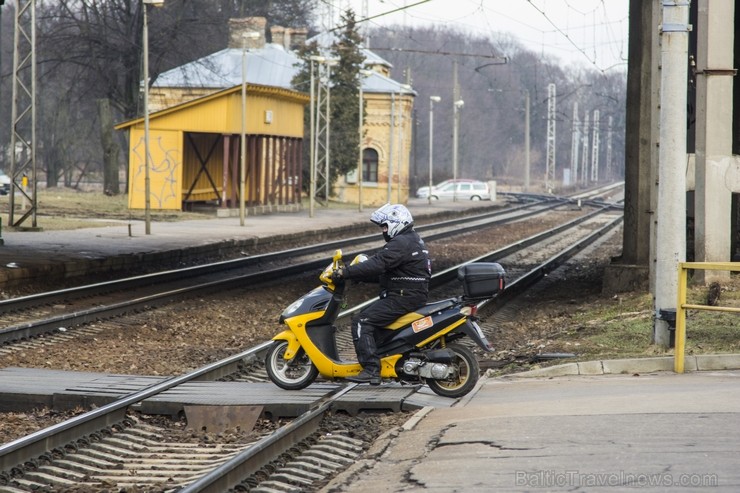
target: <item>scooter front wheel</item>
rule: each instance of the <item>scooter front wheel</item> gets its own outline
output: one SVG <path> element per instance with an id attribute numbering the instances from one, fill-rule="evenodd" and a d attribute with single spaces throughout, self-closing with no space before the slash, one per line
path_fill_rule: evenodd
<path id="1" fill-rule="evenodd" d="M 434 393 L 444 397 L 458 398 L 467 394 L 474 388 L 479 378 L 479 364 L 473 352 L 462 345 L 452 344 L 447 347 L 454 352 L 454 356 L 452 364 L 457 368 L 454 376 L 444 380 L 439 380 L 427 379 L 426 383 Z"/>
<path id="2" fill-rule="evenodd" d="M 269 347 L 265 360 L 266 370 L 271 381 L 278 386 L 287 390 L 297 390 L 302 389 L 310 385 L 318 377 L 318 370 L 313 364 L 301 348 L 294 358 L 287 360 L 284 357 L 288 345 L 287 341 L 277 341 Z"/>

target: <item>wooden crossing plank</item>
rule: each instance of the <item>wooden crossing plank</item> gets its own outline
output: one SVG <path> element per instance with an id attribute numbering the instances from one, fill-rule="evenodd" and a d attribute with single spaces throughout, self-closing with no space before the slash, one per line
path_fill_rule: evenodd
<path id="1" fill-rule="evenodd" d="M 34 408 L 45 407 L 63 410 L 79 407 L 88 408 L 94 405 L 100 406 L 114 401 L 122 396 L 139 391 L 150 385 L 160 383 L 169 377 L 130 375 L 120 375 L 12 367 L 0 370 L 0 411 L 26 411 Z M 300 391 L 290 391 L 279 388 L 268 382 L 240 382 L 197 381 L 184 384 L 138 403 L 135 408 L 143 413 L 181 416 L 185 405 L 222 405 L 263 406 L 263 415 L 268 418 L 291 417 L 302 413 L 343 384 L 325 381 L 320 381 Z M 456 400 L 417 394 L 418 387 L 390 383 L 379 386 L 359 385 L 338 400 L 337 409 L 353 414 L 369 409 L 398 411 L 416 409 L 428 405 L 436 407 L 450 407 Z"/>

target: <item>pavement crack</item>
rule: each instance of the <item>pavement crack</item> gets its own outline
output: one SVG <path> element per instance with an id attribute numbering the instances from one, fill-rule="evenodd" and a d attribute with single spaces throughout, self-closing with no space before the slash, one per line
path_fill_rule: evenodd
<path id="1" fill-rule="evenodd" d="M 489 440 L 469 440 L 463 441 L 449 442 L 441 443 L 437 442 L 436 448 L 448 447 L 450 446 L 473 445 L 479 444 L 500 450 L 505 451 L 520 451 L 533 450 L 530 448 L 508 447 Z"/>

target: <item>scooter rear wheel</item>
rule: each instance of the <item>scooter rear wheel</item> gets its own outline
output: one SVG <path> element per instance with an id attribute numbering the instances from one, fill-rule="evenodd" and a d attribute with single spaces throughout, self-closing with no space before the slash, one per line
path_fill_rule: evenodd
<path id="1" fill-rule="evenodd" d="M 266 370 L 271 381 L 278 386 L 287 390 L 297 390 L 302 389 L 310 385 L 318 377 L 318 370 L 313 364 L 302 349 L 290 360 L 286 360 L 284 357 L 288 345 L 287 341 L 277 341 L 269 347 L 265 360 Z"/>
<path id="2" fill-rule="evenodd" d="M 457 367 L 457 374 L 449 379 L 443 380 L 437 380 L 427 379 L 426 383 L 434 393 L 444 397 L 458 398 L 467 394 L 474 388 L 479 378 L 479 365 L 475 356 L 472 351 L 462 345 L 452 344 L 446 347 L 453 351 L 455 355 L 452 364 Z"/>

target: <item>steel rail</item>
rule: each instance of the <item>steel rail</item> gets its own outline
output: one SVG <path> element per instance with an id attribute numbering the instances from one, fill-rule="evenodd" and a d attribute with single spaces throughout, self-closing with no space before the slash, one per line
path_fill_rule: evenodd
<path id="1" fill-rule="evenodd" d="M 282 276 L 286 276 L 323 267 L 325 262 L 323 259 L 231 277 L 167 291 L 112 304 L 58 315 L 41 320 L 36 320 L 6 327 L 0 330 L 0 344 L 36 337 L 55 331 L 62 327 L 87 323 L 163 304 L 188 294 L 218 287 L 238 286 L 239 284 L 256 283 Z M 339 247 L 375 240 L 377 235 L 369 235 L 348 240 L 342 240 L 290 250 L 256 256 L 248 259 L 239 259 L 183 269 L 187 277 L 192 277 L 198 273 L 212 272 L 208 268 L 215 265 L 217 271 L 249 265 L 244 262 L 249 260 L 253 263 L 301 254 L 313 253 Z M 486 214 L 447 221 L 424 227 L 427 229 L 451 228 L 446 231 L 429 234 L 426 240 L 434 240 L 476 229 L 518 220 L 544 212 L 549 209 L 536 209 L 513 216 L 498 218 L 503 212 L 499 211 L 494 215 Z M 78 292 L 86 292 L 101 286 L 111 286 L 114 281 L 80 287 Z M 160 281 L 174 279 L 179 271 L 168 271 L 161 274 Z M 122 286 L 133 287 L 129 282 L 138 282 L 139 277 L 122 280 Z M 63 290 L 50 293 L 55 296 L 71 292 L 71 290 Z M 33 298 L 37 304 L 42 295 L 34 295 L 24 298 Z M 472 225 L 464 227 L 455 227 L 462 223 L 474 221 Z M 154 275 L 150 274 L 140 277 L 152 281 Z M 507 209 L 506 214 L 513 212 Z M 516 209 L 526 209 L 527 206 Z M 372 252 L 378 248 L 366 251 Z"/>
<path id="2" fill-rule="evenodd" d="M 221 493 L 237 486 L 250 476 L 258 472 L 260 468 L 271 462 L 283 452 L 318 431 L 319 424 L 325 413 L 330 410 L 337 400 L 358 385 L 349 384 L 336 390 L 327 396 L 314 408 L 301 415 L 290 423 L 280 428 L 194 482 L 178 490 L 179 493 Z"/>
<path id="3" fill-rule="evenodd" d="M 574 227 L 594 217 L 607 212 L 610 207 L 605 207 L 580 217 L 579 217 L 548 230 L 510 244 L 502 248 L 449 268 L 433 275 L 429 287 L 434 288 L 449 282 L 455 279 L 457 275 L 457 271 L 461 266 L 477 262 L 487 262 L 499 260 L 516 252 L 524 248 L 537 244 L 545 239 Z M 343 319 L 359 311 L 365 307 L 375 302 L 379 298 L 375 297 L 366 301 L 361 304 L 342 312 L 338 316 L 338 320 Z M 536 267 L 544 272 L 549 272 L 547 262 Z M 510 289 L 507 287 L 505 291 Z"/>
<path id="4" fill-rule="evenodd" d="M 125 396 L 111 403 L 38 431 L 19 439 L 0 445 L 0 471 L 6 471 L 56 448 L 62 447 L 83 437 L 122 421 L 129 406 L 189 381 L 200 379 L 215 379 L 226 373 L 233 373 L 240 362 L 245 359 L 252 358 L 266 349 L 272 341 L 268 341 L 247 350 L 180 376 L 173 377 L 161 382 L 148 386 L 141 390 Z"/>
<path id="5" fill-rule="evenodd" d="M 0 446 L 0 471 L 8 471 L 49 451 L 67 445 L 85 436 L 122 421 L 129 406 L 189 381 L 197 379 L 213 380 L 234 372 L 244 359 L 257 358 L 268 348 L 272 341 L 267 341 L 259 345 L 184 375 L 173 377 L 121 398 L 114 402 Z M 517 294 L 600 237 L 622 220 L 621 216 L 554 256 L 511 283 L 499 298 L 503 298 Z M 205 476 L 190 486 L 204 489 L 191 491 L 224 491 L 217 489 L 207 489 L 213 484 L 221 484 L 218 475 L 228 476 L 227 481 L 235 481 L 235 475 L 241 475 L 241 481 L 248 476 L 260 461 L 264 462 L 266 455 L 252 461 L 251 455 L 269 454 L 270 447 L 267 437 L 262 444 L 252 452 L 237 455 L 245 465 L 225 465 L 209 473 L 212 477 L 206 481 Z M 437 274 L 439 280 L 449 278 L 460 266 L 471 262 L 492 260 L 512 253 L 512 248 L 506 247 L 464 263 Z M 535 238 L 542 239 L 553 234 L 553 230 L 561 230 L 565 227 L 557 227 L 547 232 L 536 235 L 515 244 L 520 248 L 536 243 Z M 346 316 L 364 307 L 368 301 L 344 312 L 339 316 Z M 566 224 L 573 227 L 586 220 L 579 218 Z M 284 435 L 290 435 L 291 431 L 282 431 Z M 351 387 L 344 387 L 344 392 L 349 391 Z M 602 210 L 589 215 L 594 216 Z M 321 266 L 327 262 L 322 259 Z M 487 303 L 481 302 L 479 308 Z M 282 436 L 274 439 L 286 439 Z M 309 417 L 302 419 L 309 422 Z"/>
<path id="6" fill-rule="evenodd" d="M 491 303 L 499 303 L 507 299 L 515 297 L 537 282 L 550 272 L 551 272 L 585 248 L 592 244 L 614 228 L 623 221 L 623 216 L 619 216 L 605 225 L 551 257 L 508 284 L 503 293 L 496 298 L 489 300 L 485 300 L 477 305 L 481 308 Z"/>
<path id="7" fill-rule="evenodd" d="M 158 283 L 243 267 L 247 267 L 255 264 L 315 253 L 332 248 L 340 248 L 375 240 L 377 236 L 369 234 L 340 240 L 336 240 L 307 246 L 222 261 L 130 277 L 19 297 L 0 300 L 0 313 L 16 310 L 41 303 L 49 303 L 72 296 L 82 297 L 88 294 L 98 294 L 102 291 L 123 290 Z M 538 204 L 525 204 L 525 205 L 468 216 L 415 227 L 419 231 L 440 228 L 449 227 L 471 221 L 481 220 L 502 215 L 531 207 Z M 539 203 L 552 203 L 544 200 Z"/>
<path id="8" fill-rule="evenodd" d="M 218 493 L 237 486 L 283 451 L 311 434 L 318 426 L 319 421 L 324 412 L 330 408 L 330 402 L 325 402 L 315 411 L 304 414 L 285 428 L 283 434 L 274 434 L 264 438 L 257 445 L 246 450 L 200 479 L 180 489 L 180 493 Z M 515 286 L 507 295 L 515 295 L 524 286 L 530 286 L 543 276 L 557 267 L 617 225 L 622 220 L 620 216 L 542 263 L 523 276 L 519 277 L 511 286 Z M 508 248 L 504 248 L 447 270 L 439 275 L 443 280 L 449 278 L 448 271 L 455 273 L 460 266 L 473 262 L 489 260 Z M 339 316 L 346 316 L 359 310 L 368 303 L 364 303 L 344 312 Z M 571 228 L 584 221 L 583 220 L 569 222 Z M 354 385 L 344 388 L 338 396 L 350 390 Z M 477 304 L 479 308 L 485 307 L 487 300 Z M 526 241 L 520 247 L 531 246 L 531 241 Z M 542 235 L 535 235 L 540 241 L 547 236 Z M 302 428 L 302 423 L 310 423 L 306 429 Z M 604 213 L 606 209 L 596 212 L 599 214 Z M 510 291 L 508 287 L 504 292 Z"/>

